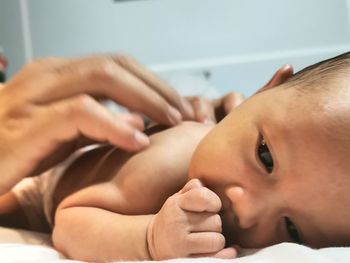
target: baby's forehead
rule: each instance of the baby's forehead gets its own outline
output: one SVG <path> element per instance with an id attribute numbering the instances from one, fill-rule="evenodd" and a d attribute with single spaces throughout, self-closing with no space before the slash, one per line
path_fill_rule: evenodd
<path id="1" fill-rule="evenodd" d="M 340 96 L 333 96 L 316 98 L 308 94 L 303 96 L 292 90 L 281 88 L 276 92 L 267 92 L 261 100 L 257 100 L 262 107 L 255 113 L 261 116 L 259 123 L 267 129 L 272 135 L 271 140 L 277 140 L 288 145 L 288 148 L 296 148 L 296 153 L 301 154 L 307 151 L 310 155 L 317 156 L 321 155 L 329 157 L 329 161 L 333 160 L 341 165 L 348 164 L 347 157 L 350 156 L 350 102 L 343 106 L 345 100 Z M 329 163 L 323 164 L 328 165 Z"/>
<path id="2" fill-rule="evenodd" d="M 282 124 L 295 124 L 294 128 L 300 128 L 315 129 L 321 132 L 327 129 L 332 131 L 331 135 L 336 131 L 344 127 L 350 127 L 350 89 L 344 89 L 344 92 L 340 92 L 341 89 L 334 93 L 325 91 L 323 92 L 302 91 L 305 89 L 311 89 L 302 85 L 295 86 L 281 85 L 274 90 L 267 91 L 265 95 L 265 100 L 272 102 L 268 105 L 270 112 L 269 114 L 279 111 L 284 112 L 284 118 L 280 118 L 279 121 Z M 258 103 L 264 105 L 265 101 L 261 99 Z"/>
<path id="3" fill-rule="evenodd" d="M 289 150 L 294 151 L 294 159 L 303 158 L 304 160 L 303 164 L 308 166 L 309 171 L 313 170 L 327 173 L 329 177 L 342 183 L 348 183 L 350 191 L 350 164 L 349 160 L 350 152 L 350 118 L 346 114 L 335 109 L 330 110 L 319 105 L 308 106 L 304 108 L 302 106 L 297 110 L 289 110 L 288 114 L 285 118 L 281 118 L 278 127 L 283 127 L 279 131 L 285 134 L 279 135 L 285 140 Z"/>

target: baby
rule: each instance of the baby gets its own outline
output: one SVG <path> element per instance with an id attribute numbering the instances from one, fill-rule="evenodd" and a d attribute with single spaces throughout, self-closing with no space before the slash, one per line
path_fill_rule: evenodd
<path id="1" fill-rule="evenodd" d="M 263 247 L 282 242 L 295 242 L 315 247 L 350 245 L 350 165 L 348 158 L 350 151 L 350 52 L 308 67 L 294 75 L 281 85 L 259 91 L 234 110 L 216 126 L 187 122 L 176 127 L 164 130 L 156 127 L 151 130 L 151 146 L 144 151 L 134 154 L 124 152 L 108 145 L 103 145 L 82 149 L 55 168 L 38 177 L 26 179 L 14 188 L 5 201 L 0 201 L 0 215 L 4 204 L 15 203 L 14 217 L 8 217 L 0 221 L 5 223 L 21 216 L 23 225 L 29 223 L 37 230 L 53 229 L 52 238 L 55 247 L 70 258 L 91 261 L 102 261 L 142 259 L 161 259 L 191 256 L 210 256 L 229 258 L 236 256 L 234 245 L 252 248 Z M 30 199 L 41 200 L 37 207 L 25 201 Z"/>

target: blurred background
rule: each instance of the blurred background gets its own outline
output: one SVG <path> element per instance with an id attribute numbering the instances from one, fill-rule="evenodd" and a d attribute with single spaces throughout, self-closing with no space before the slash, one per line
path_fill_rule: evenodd
<path id="1" fill-rule="evenodd" d="M 187 85 L 185 93 L 196 86 L 205 83 L 209 86 L 216 87 L 220 95 L 236 89 L 248 96 L 267 81 L 276 69 L 286 63 L 290 63 L 298 70 L 312 63 L 350 50 L 350 0 L 212 0 L 88 0 L 62 0 L 58 1 L 36 0 L 0 0 L 0 52 L 8 58 L 7 78 L 11 78 L 26 62 L 39 57 L 54 56 L 73 57 L 102 52 L 118 52 L 130 54 L 175 85 L 174 76 L 181 79 L 191 79 L 191 85 Z"/>

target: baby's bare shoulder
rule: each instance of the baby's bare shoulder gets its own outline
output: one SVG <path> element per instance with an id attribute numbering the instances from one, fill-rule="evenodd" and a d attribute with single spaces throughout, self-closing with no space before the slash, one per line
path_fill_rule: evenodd
<path id="1" fill-rule="evenodd" d="M 213 127 L 212 125 L 208 125 L 196 122 L 184 121 L 179 125 L 169 128 L 165 129 L 160 127 L 162 130 L 155 133 L 150 136 L 153 145 L 164 145 L 164 144 L 168 145 L 175 141 L 178 142 L 182 141 L 193 144 L 197 144 Z M 153 128 L 157 131 L 157 126 Z"/>
<path id="2" fill-rule="evenodd" d="M 184 122 L 181 124 L 171 128 L 160 130 L 150 135 L 151 145 L 146 149 L 140 152 L 132 154 L 116 149 L 108 154 L 108 158 L 102 156 L 100 159 L 106 159 L 106 161 L 102 166 L 100 162 L 100 170 L 94 173 L 106 178 L 105 183 L 98 182 L 85 187 L 66 198 L 61 207 L 82 206 L 92 206 L 116 212 L 128 214 L 136 214 L 153 213 L 157 212 L 168 197 L 180 189 L 186 182 L 188 178 L 187 172 L 193 152 L 201 139 L 211 130 L 211 126 L 193 122 Z M 88 180 L 90 172 L 87 169 L 78 171 L 80 180 Z M 88 163 L 93 163 L 93 159 Z M 79 168 L 85 165 L 81 164 Z"/>
<path id="3" fill-rule="evenodd" d="M 145 150 L 132 156 L 125 164 L 115 177 L 115 182 L 118 188 L 128 200 L 135 201 L 132 206 L 139 211 L 145 209 L 150 212 L 157 212 L 168 197 L 182 188 L 188 179 L 188 170 L 191 158 L 196 147 L 202 138 L 209 132 L 212 127 L 198 123 L 190 122 L 183 122 L 181 125 L 161 131 L 150 136 L 151 141 L 151 145 Z"/>

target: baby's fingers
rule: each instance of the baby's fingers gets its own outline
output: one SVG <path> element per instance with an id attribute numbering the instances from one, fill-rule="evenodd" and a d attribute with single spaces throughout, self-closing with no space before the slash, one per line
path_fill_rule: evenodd
<path id="1" fill-rule="evenodd" d="M 196 257 L 194 258 L 201 257 L 211 257 L 225 259 L 232 259 L 237 257 L 238 253 L 238 251 L 233 247 L 227 247 L 229 248 L 225 248 L 217 252 L 211 253 L 205 253 L 192 255 L 191 257 Z"/>
<path id="2" fill-rule="evenodd" d="M 178 205 L 179 203 L 180 208 L 186 211 L 197 212 L 207 212 L 218 213 L 221 208 L 221 201 L 219 197 L 212 191 L 205 187 L 199 187 L 190 190 L 184 193 L 179 196 L 179 200 Z"/>
<path id="3" fill-rule="evenodd" d="M 191 179 L 191 180 L 187 182 L 183 188 L 178 192 L 180 193 L 184 193 L 192 189 L 202 187 L 204 186 L 200 180 L 198 179 Z"/>
<path id="4" fill-rule="evenodd" d="M 187 240 L 187 244 L 191 255 L 204 254 L 212 253 L 216 253 L 224 248 L 225 244 L 225 239 L 223 235 L 219 233 L 213 232 L 199 232 L 197 233 L 192 233 L 188 235 Z"/>
<path id="5" fill-rule="evenodd" d="M 221 233 L 222 231 L 222 222 L 220 217 L 218 214 L 206 213 L 194 213 L 188 212 L 188 219 L 190 227 L 189 231 L 192 232 L 216 232 Z"/>

